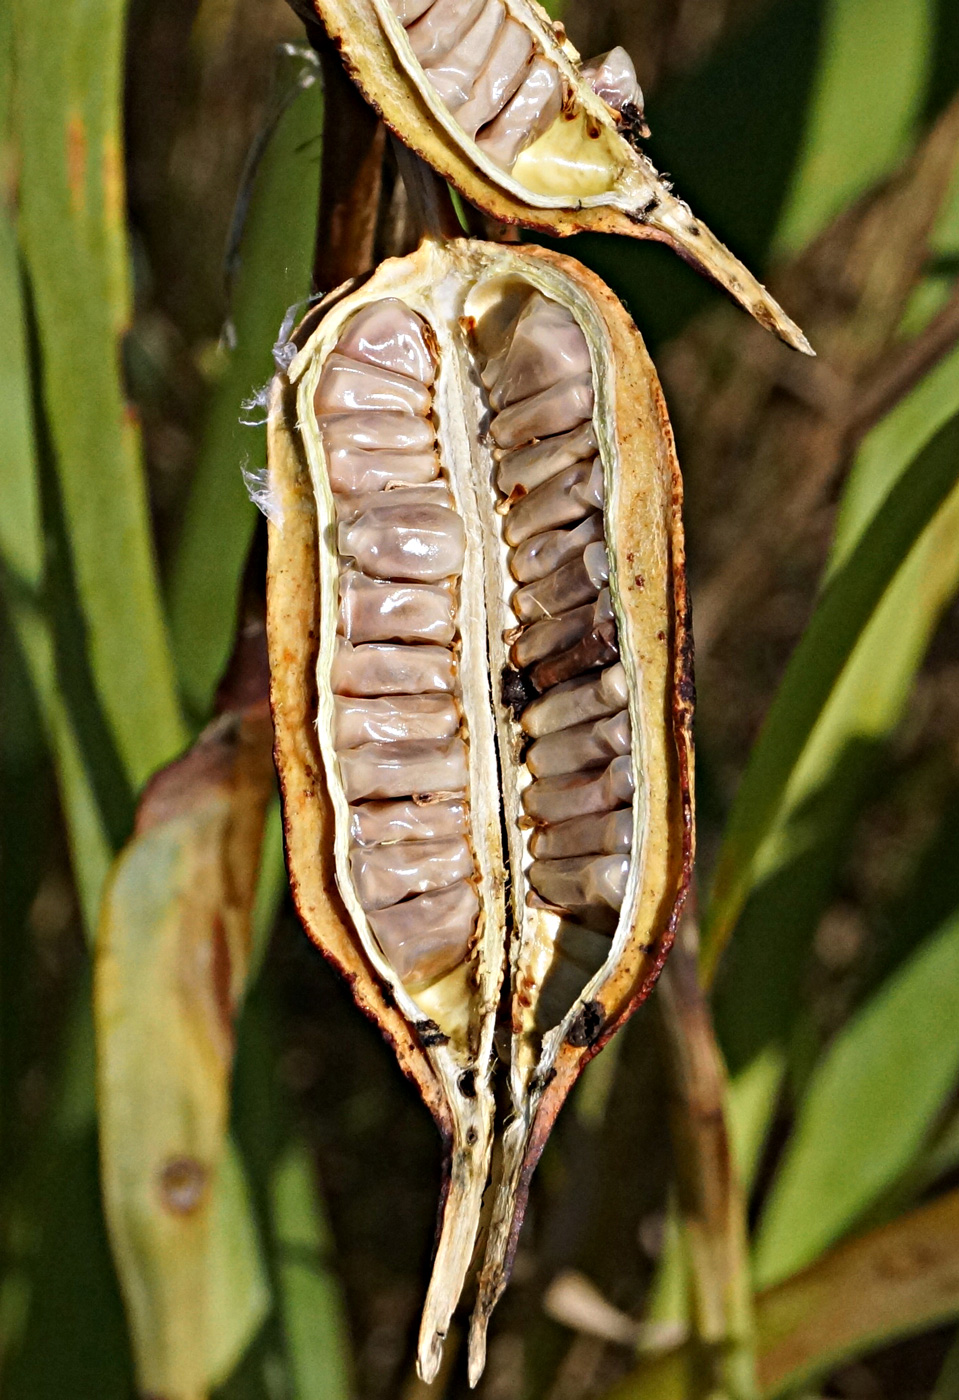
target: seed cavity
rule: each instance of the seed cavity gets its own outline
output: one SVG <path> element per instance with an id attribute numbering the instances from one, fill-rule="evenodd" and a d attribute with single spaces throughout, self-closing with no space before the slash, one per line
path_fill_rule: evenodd
<path id="1" fill-rule="evenodd" d="M 606 957 L 626 894 L 633 855 L 635 778 L 628 699 L 605 537 L 606 474 L 594 420 L 596 396 L 589 345 L 571 310 L 528 284 L 505 283 L 477 316 L 463 316 L 461 351 L 478 394 L 476 461 L 487 451 L 488 481 L 476 483 L 476 462 L 447 462 L 437 440 L 438 331 L 396 296 L 370 303 L 347 320 L 321 368 L 313 398 L 336 513 L 330 536 L 337 560 L 337 634 L 329 677 L 337 779 L 349 808 L 348 879 L 380 947 L 407 988 L 424 988 L 472 961 L 485 895 L 473 838 L 470 794 L 476 777 L 493 796 L 492 812 L 511 812 L 521 844 L 523 872 L 507 871 L 526 903 L 517 913 L 521 985 L 530 985 L 521 953 L 527 921 L 552 917 L 546 936 L 566 970 L 549 969 L 548 1015 L 565 998 L 562 1015 Z M 467 41 L 477 26 L 488 25 L 505 45 L 519 26 L 486 6 L 462 29 L 463 9 L 437 1 L 410 24 L 411 35 L 451 85 L 478 69 L 479 54 Z M 471 741 L 470 706 L 489 706 L 492 695 L 465 695 L 461 661 L 464 618 L 488 613 L 503 623 L 489 638 L 488 673 L 499 675 L 500 757 Z M 485 569 L 470 575 L 468 527 L 458 503 L 464 480 L 475 493 Z"/>
<path id="2" fill-rule="evenodd" d="M 339 568 L 338 642 L 331 669 L 333 731 L 340 785 L 349 805 L 350 870 L 353 888 L 377 941 L 402 981 L 414 988 L 435 981 L 468 959 L 479 907 L 468 810 L 469 754 L 462 733 L 461 689 L 457 661 L 459 588 L 466 548 L 464 523 L 456 511 L 436 448 L 433 395 L 436 367 L 427 324 L 398 298 L 384 298 L 366 306 L 349 320 L 324 364 L 313 398 L 338 519 L 335 544 Z M 456 6 L 447 6 L 445 35 L 455 30 Z"/>

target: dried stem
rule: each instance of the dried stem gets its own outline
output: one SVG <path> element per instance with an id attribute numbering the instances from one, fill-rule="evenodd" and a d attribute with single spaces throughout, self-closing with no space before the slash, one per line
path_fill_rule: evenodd
<path id="1" fill-rule="evenodd" d="M 406 190 L 414 225 L 423 234 L 439 239 L 448 239 L 462 236 L 462 231 L 448 186 L 423 159 L 399 141 L 393 142 L 398 168 Z"/>
<path id="2" fill-rule="evenodd" d="M 677 1190 L 691 1274 L 693 1325 L 691 1345 L 693 1395 L 718 1400 L 753 1400 L 757 1393 L 745 1202 L 733 1161 L 725 1114 L 726 1074 L 698 973 L 698 930 L 692 918 L 686 919 L 659 981 L 656 998 L 670 1087 L 670 1121 L 677 1167 Z"/>
<path id="3" fill-rule="evenodd" d="M 324 130 L 319 205 L 313 275 L 314 291 L 325 293 L 373 268 L 374 244 L 382 186 L 382 169 L 385 150 L 385 129 L 344 71 L 342 62 L 333 44 L 317 25 L 309 26 L 309 37 L 320 58 L 324 89 Z"/>

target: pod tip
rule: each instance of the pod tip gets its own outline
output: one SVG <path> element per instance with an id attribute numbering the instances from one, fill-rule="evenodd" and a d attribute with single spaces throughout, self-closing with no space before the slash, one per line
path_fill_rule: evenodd
<path id="1" fill-rule="evenodd" d="M 436 1331 L 432 1331 L 428 1337 L 421 1337 L 417 1359 L 417 1370 L 420 1377 L 426 1385 L 431 1385 L 438 1373 L 442 1359 L 444 1335 Z"/>
<path id="2" fill-rule="evenodd" d="M 478 1310 L 473 1317 L 470 1330 L 468 1353 L 468 1376 L 470 1388 L 475 1388 L 479 1381 L 485 1368 L 486 1360 L 486 1346 L 487 1318 L 484 1312 Z"/>

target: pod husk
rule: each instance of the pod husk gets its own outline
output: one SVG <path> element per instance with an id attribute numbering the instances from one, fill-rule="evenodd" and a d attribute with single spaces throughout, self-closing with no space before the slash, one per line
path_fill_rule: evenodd
<path id="1" fill-rule="evenodd" d="M 584 203 L 572 194 L 566 203 L 544 207 L 531 192 L 528 200 L 478 163 L 475 142 L 443 124 L 418 83 L 400 61 L 383 28 L 373 0 L 311 0 L 315 13 L 340 53 L 349 74 L 388 128 L 477 208 L 502 223 L 517 224 L 557 238 L 585 231 L 617 234 L 663 242 L 732 297 L 759 322 L 793 348 L 814 354 L 803 333 L 761 284 L 672 191 L 640 148 L 628 122 L 624 123 L 578 78 L 562 26 L 555 31 L 542 8 L 525 0 L 510 0 L 510 13 L 528 27 L 539 43 L 557 63 L 588 116 L 610 131 L 636 186 L 635 196 L 623 208 L 612 202 Z M 310 0 L 295 0 L 295 9 L 311 19 Z"/>
<path id="2" fill-rule="evenodd" d="M 319 639 L 318 548 L 317 516 L 310 477 L 297 430 L 295 392 L 284 375 L 276 376 L 271 387 L 268 427 L 271 507 L 281 524 L 270 522 L 267 583 L 267 633 L 271 671 L 271 702 L 275 731 L 274 756 L 280 786 L 290 887 L 299 917 L 310 938 L 347 981 L 358 1007 L 375 1023 L 396 1054 L 401 1071 L 414 1083 L 442 1135 L 444 1165 L 438 1210 L 434 1265 L 422 1321 L 420 1369 L 435 1373 L 441 1359 L 442 1345 L 472 1255 L 489 1163 L 491 1136 L 456 1113 L 424 1043 L 431 1023 L 421 1018 L 418 1033 L 396 1004 L 391 988 L 384 983 L 358 944 L 336 884 L 333 855 L 333 811 L 324 776 L 315 723 L 317 708 L 316 665 Z M 435 1026 L 436 1044 L 446 1040 Z"/>
<path id="3" fill-rule="evenodd" d="M 640 336 L 620 302 L 600 279 L 569 257 L 533 246 L 521 248 L 459 240 L 439 246 L 427 240 L 415 255 L 384 265 L 362 292 L 375 300 L 378 281 L 396 295 L 398 267 L 452 269 L 464 277 L 528 276 L 534 285 L 566 284 L 599 324 L 615 374 L 605 376 L 615 410 L 616 514 L 608 523 L 608 542 L 622 621 L 630 639 L 628 657 L 636 659 L 634 716 L 641 719 L 645 797 L 641 889 L 628 930 L 616 939 L 617 956 L 595 975 L 558 1025 L 542 1036 L 543 1050 L 533 1072 L 511 1075 L 515 1114 L 506 1132 L 471 1337 L 470 1375 L 474 1383 L 483 1368 L 486 1322 L 507 1281 L 526 1204 L 530 1180 L 556 1115 L 584 1066 L 647 996 L 667 954 L 688 888 L 693 856 L 692 661 L 681 520 L 682 487 L 660 385 Z M 299 914 L 310 937 L 347 978 L 356 1001 L 394 1047 L 402 1069 L 415 1082 L 442 1134 L 448 1162 L 440 1215 L 440 1241 L 463 1206 L 454 1186 L 460 1153 L 449 1098 L 428 1050 L 359 946 L 336 887 L 333 865 L 332 807 L 326 788 L 316 730 L 319 627 L 317 515 L 308 465 L 299 434 L 294 390 L 283 373 L 273 381 L 268 432 L 271 504 L 278 520 L 269 527 L 268 616 L 276 763 L 280 777 L 291 884 Z M 420 1370 L 428 1380 L 436 1372 L 445 1325 L 436 1307 L 421 1335 Z M 295 336 L 301 348 L 318 322 L 314 311 Z M 521 1007 L 514 1005 L 514 1053 L 523 1030 Z M 515 975 L 521 939 L 512 950 Z"/>
<path id="4" fill-rule="evenodd" d="M 613 350 L 619 478 L 618 508 L 608 542 L 619 561 L 620 605 L 645 677 L 645 697 L 663 719 L 658 753 L 646 747 L 643 754 L 651 811 L 643 895 L 629 943 L 613 969 L 555 1032 L 555 1055 L 547 1048 L 529 1082 L 529 1099 L 505 1134 L 503 1159 L 470 1338 L 470 1376 L 474 1385 L 484 1365 L 486 1324 L 511 1272 L 533 1173 L 561 1106 L 584 1068 L 649 995 L 672 944 L 688 891 L 694 856 L 693 710 L 694 706 L 693 647 L 682 522 L 682 480 L 661 385 L 640 334 L 619 300 L 598 276 L 570 258 L 531 246 L 523 252 L 533 260 L 558 267 L 585 292 L 603 319 Z M 658 547 L 640 560 L 640 543 L 653 539 Z"/>

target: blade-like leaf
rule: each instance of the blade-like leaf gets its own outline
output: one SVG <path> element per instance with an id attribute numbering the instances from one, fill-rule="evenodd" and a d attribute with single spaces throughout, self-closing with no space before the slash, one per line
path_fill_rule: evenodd
<path id="1" fill-rule="evenodd" d="M 0 534 L 0 585 L 27 668 L 57 767 L 58 784 L 66 818 L 73 868 L 88 935 L 95 927 L 101 889 L 111 858 L 110 844 L 84 762 L 80 740 L 57 680 L 54 644 L 44 599 L 45 551 L 31 401 L 30 370 L 19 260 L 14 231 L 5 207 L 0 204 L 0 323 L 5 328 L 0 340 Z"/>
<path id="2" fill-rule="evenodd" d="M 183 744 L 184 735 L 177 704 L 171 660 L 157 586 L 138 436 L 121 385 L 122 339 L 129 316 L 129 272 L 127 256 L 122 144 L 120 131 L 125 5 L 122 0 L 82 0 L 61 10 L 15 0 L 14 19 L 21 149 L 20 234 L 29 276 L 42 368 L 42 392 L 93 684 L 129 785 L 134 791 Z"/>
<path id="3" fill-rule="evenodd" d="M 297 1400 L 347 1400 L 353 1391 L 349 1381 L 348 1336 L 345 1312 L 339 1285 L 328 1263 L 329 1233 L 316 1192 L 311 1163 L 303 1147 L 292 1145 L 274 1168 L 271 1194 L 278 1274 L 279 1302 Z"/>
<path id="4" fill-rule="evenodd" d="M 231 648 L 238 590 L 256 516 L 240 470 L 261 471 L 266 463 L 264 429 L 243 424 L 241 418 L 265 422 L 265 408 L 255 405 L 247 411 L 242 406 L 274 372 L 271 350 L 288 307 L 308 295 L 318 194 L 322 102 L 316 84 L 299 93 L 281 119 L 262 160 L 244 234 L 231 311 L 235 348 L 227 353 L 207 411 L 198 462 L 172 572 L 170 588 L 171 629 L 182 691 L 191 709 L 204 719 L 208 713 L 213 691 Z"/>
<path id="5" fill-rule="evenodd" d="M 889 171 L 901 156 L 923 104 L 934 30 L 935 4 L 930 0 L 900 0 L 884 7 L 880 20 L 872 0 L 828 0 L 820 42 L 821 56 L 801 155 L 778 230 L 777 251 L 782 254 L 802 248 L 843 207 Z"/>
<path id="6" fill-rule="evenodd" d="M 732 1114 L 743 1171 L 750 1175 L 765 1134 L 780 1082 L 784 1040 L 791 1024 L 809 940 L 832 889 L 859 804 L 882 741 L 900 720 L 915 674 L 942 611 L 959 582 L 953 503 L 948 501 L 913 546 L 854 645 L 819 716 L 799 739 L 767 812 L 765 830 L 754 827 L 750 854 L 735 877 L 743 882 L 724 910 L 722 894 L 708 914 L 712 930 L 711 967 L 734 923 L 737 931 L 717 991 L 720 1034 L 734 1074 L 731 1089 Z M 854 463 L 841 504 L 826 589 L 836 584 L 916 458 L 959 409 L 959 352 L 952 352 L 866 438 Z M 821 660 L 808 647 L 808 636 L 801 644 L 771 713 L 770 726 L 785 714 L 814 677 Z M 933 250 L 945 253 L 959 245 L 959 179 L 955 176 L 932 239 Z M 924 321 L 950 289 L 938 276 L 920 283 L 914 307 Z M 768 731 L 754 750 L 746 783 L 771 756 Z M 730 829 L 750 819 L 745 785 L 734 807 Z M 736 862 L 729 831 L 721 862 L 729 876 Z"/>
<path id="7" fill-rule="evenodd" d="M 761 1395 L 770 1400 L 826 1372 L 845 1360 L 959 1316 L 959 1192 L 954 1191 L 885 1226 L 836 1248 L 812 1267 L 779 1286 L 760 1294 L 757 1303 L 758 1358 Z M 680 1350 L 644 1364 L 606 1394 L 605 1400 L 686 1400 L 692 1392 L 689 1354 Z"/>
<path id="8" fill-rule="evenodd" d="M 844 728 L 841 713 L 827 716 L 829 743 L 810 745 L 828 703 L 838 692 L 847 664 L 901 566 L 949 496 L 959 474 L 959 417 L 953 417 L 897 478 L 849 554 L 827 583 L 815 614 L 794 655 L 751 758 L 729 820 L 717 869 L 708 919 L 710 946 L 706 964 L 711 967 L 742 907 L 751 886 L 785 863 L 790 849 L 789 815 L 801 816 L 801 804 L 825 769 L 825 758 L 836 753 L 835 737 Z"/>
<path id="9" fill-rule="evenodd" d="M 761 1385 L 764 1395 L 775 1396 L 849 1358 L 902 1337 L 928 1329 L 959 1316 L 959 1192 L 953 1192 L 830 1252 L 816 1266 L 760 1296 L 758 1315 Z"/>
<path id="10" fill-rule="evenodd" d="M 770 1287 L 808 1264 L 845 1232 L 882 1193 L 892 1185 L 913 1160 L 959 1074 L 959 1038 L 947 1032 L 959 1021 L 959 916 L 919 950 L 848 1023 L 815 1070 L 801 1106 L 794 1132 L 778 1171 L 761 1222 L 755 1253 L 755 1274 L 759 1287 Z"/>
<path id="11" fill-rule="evenodd" d="M 897 722 L 936 623 L 959 583 L 959 491 L 955 487 L 914 544 L 857 642 L 786 783 L 780 810 L 770 820 L 770 837 L 759 847 L 757 886 L 740 921 L 729 969 L 720 989 L 719 1020 L 736 1073 L 731 1090 L 731 1111 L 740 1159 L 748 1178 L 769 1123 L 782 1064 L 782 1040 L 789 1026 L 809 932 L 828 893 L 877 743 Z M 940 456 L 943 465 L 959 468 L 959 420 L 953 418 L 916 462 Z M 793 662 L 773 710 L 805 686 L 809 675 L 797 671 Z M 795 658 L 812 669 L 819 659 L 805 648 L 808 632 Z M 959 388 L 959 358 L 952 368 Z M 843 569 L 839 566 L 833 578 L 841 585 Z"/>

